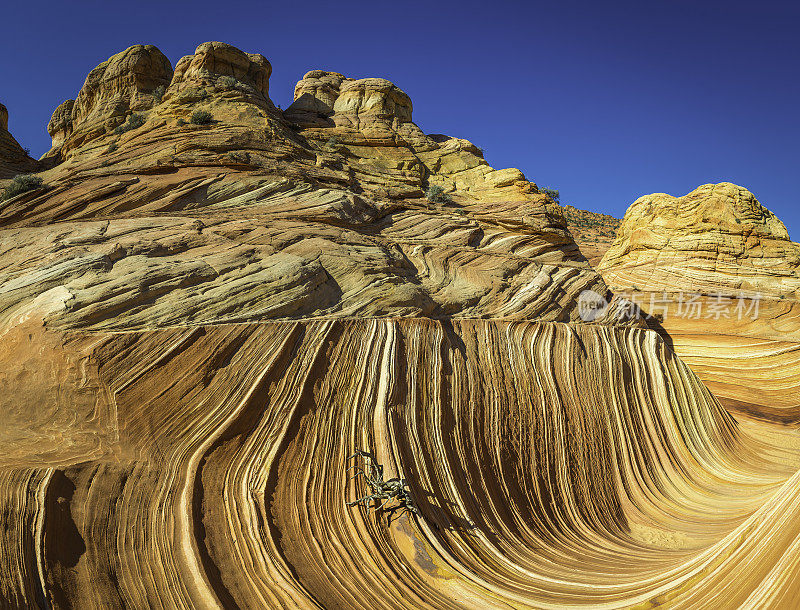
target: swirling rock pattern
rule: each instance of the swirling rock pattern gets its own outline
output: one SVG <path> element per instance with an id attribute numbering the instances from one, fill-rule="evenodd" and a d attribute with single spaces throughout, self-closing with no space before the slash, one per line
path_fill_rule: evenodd
<path id="1" fill-rule="evenodd" d="M 580 319 L 581 292 L 612 296 L 573 240 L 563 213 L 515 168 L 493 169 L 469 140 L 424 134 L 412 121 L 411 99 L 386 79 L 347 79 L 339 73 L 312 71 L 297 85 L 295 107 L 284 113 L 269 100 L 270 62 L 221 43 L 205 43 L 171 70 L 154 47 L 134 47 L 104 63 L 91 79 L 97 111 L 81 133 L 67 124 L 65 107 L 54 115 L 54 149 L 43 189 L 17 196 L 0 207 L 0 606 L 4 608 L 335 608 L 794 607 L 800 602 L 795 575 L 800 557 L 800 448 L 792 431 L 761 420 L 735 419 L 656 332 L 619 316 L 628 306 L 619 298 L 591 324 Z M 347 457 L 358 450 L 374 450 L 389 476 L 405 477 L 420 514 L 346 506 L 364 494 L 363 482 L 349 478 Z M 423 194 L 432 184 L 444 188 L 450 200 L 428 201 Z M 145 124 L 113 131 L 135 109 Z M 187 121 L 199 109 L 213 114 L 209 125 Z"/>
<path id="2" fill-rule="evenodd" d="M 27 455 L 38 467 L 15 465 L 0 469 L 0 490 L 26 540 L 15 539 L 1 558 L 5 601 L 28 608 L 42 595 L 54 607 L 293 607 L 297 608 L 626 607 L 633 604 L 704 605 L 717 599 L 724 585 L 730 608 L 762 595 L 785 603 L 796 598 L 789 571 L 799 539 L 800 493 L 796 452 L 766 445 L 740 428 L 652 331 L 526 322 L 357 320 L 234 325 L 116 334 L 70 335 L 71 351 L 83 354 L 112 402 L 117 422 L 102 439 L 102 453 L 87 461 L 59 466 L 59 455 Z M 397 515 L 390 525 L 382 515 L 344 505 L 363 490 L 346 476 L 346 456 L 362 447 L 375 447 L 388 472 L 408 479 L 421 516 Z"/>

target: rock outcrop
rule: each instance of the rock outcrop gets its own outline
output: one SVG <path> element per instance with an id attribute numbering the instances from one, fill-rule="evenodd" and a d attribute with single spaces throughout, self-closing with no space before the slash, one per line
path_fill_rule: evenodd
<path id="1" fill-rule="evenodd" d="M 67 157 L 70 152 L 93 139 L 104 136 L 123 123 L 131 112 L 151 109 L 159 101 L 156 92 L 160 87 L 165 87 L 171 82 L 173 71 L 170 61 L 153 45 L 134 45 L 103 62 L 90 72 L 71 107 L 70 121 L 66 120 L 64 113 L 70 104 L 69 100 L 57 108 L 51 120 L 54 130 L 50 132 L 55 141 L 60 141 L 60 152 Z"/>
<path id="2" fill-rule="evenodd" d="M 786 422 L 800 422 L 800 244 L 790 241 L 784 224 L 744 188 L 728 183 L 701 186 L 682 198 L 658 193 L 640 198 L 627 210 L 616 239 L 598 267 L 612 290 L 638 302 L 648 313 L 659 316 L 658 324 L 677 352 L 729 408 L 752 416 Z"/>
<path id="3" fill-rule="evenodd" d="M 52 148 L 57 149 L 65 142 L 68 136 L 72 133 L 73 125 L 73 111 L 75 103 L 74 99 L 68 99 L 63 102 L 55 109 L 47 126 L 47 130 L 52 139 Z"/>
<path id="4" fill-rule="evenodd" d="M 746 189 L 729 183 L 703 185 L 682 198 L 659 193 L 642 197 L 631 205 L 620 226 L 617 239 L 605 255 L 598 269 L 616 289 L 633 288 L 643 290 L 680 290 L 715 294 L 720 291 L 726 294 L 741 293 L 793 299 L 800 299 L 800 245 L 790 241 L 785 226 Z"/>
<path id="5" fill-rule="evenodd" d="M 94 88 L 96 104 L 55 149 L 53 159 L 64 161 L 40 174 L 49 188 L 0 205 L 0 515 L 0 604 L 12 608 L 419 608 L 739 606 L 793 605 L 800 522 L 800 452 L 782 430 L 758 421 L 741 427 L 659 335 L 639 321 L 622 319 L 630 304 L 618 298 L 592 321 L 580 309 L 586 290 L 610 298 L 606 284 L 575 245 L 563 212 L 517 169 L 493 169 L 476 146 L 465 139 L 425 134 L 414 123 L 410 98 L 389 81 L 311 71 L 297 85 L 293 107 L 283 113 L 269 101 L 269 61 L 219 43 L 207 43 L 180 61 L 160 100 L 156 94 L 157 50 L 141 46 L 120 56 L 140 58 L 146 76 L 125 76 Z M 356 450 L 374 451 L 386 478 L 405 478 L 418 513 L 347 505 L 368 491 L 346 471 Z M 143 118 L 113 132 L 135 110 Z M 65 120 L 53 120 L 54 134 L 69 130 Z M 198 110 L 212 117 L 191 122 Z"/>
<path id="6" fill-rule="evenodd" d="M 38 165 L 35 159 L 31 158 L 27 151 L 21 146 L 8 130 L 8 120 L 9 116 L 7 108 L 0 103 L 0 179 L 13 177 L 18 174 L 22 174 L 37 170 Z"/>
<path id="7" fill-rule="evenodd" d="M 292 123 L 305 127 L 326 126 L 333 126 L 333 122 L 329 118 L 334 112 L 334 105 L 339 95 L 342 83 L 351 80 L 336 72 L 320 70 L 312 70 L 305 74 L 303 78 L 295 86 L 293 102 L 287 109 L 285 115 Z"/>
<path id="8" fill-rule="evenodd" d="M 209 92 L 215 88 L 249 90 L 265 98 L 269 99 L 269 80 L 272 70 L 271 64 L 263 55 L 246 53 L 230 45 L 219 42 L 207 42 L 198 46 L 193 55 L 183 57 L 177 64 L 173 80 L 167 93 L 167 98 L 178 95 L 188 90 L 196 89 L 202 92 Z"/>

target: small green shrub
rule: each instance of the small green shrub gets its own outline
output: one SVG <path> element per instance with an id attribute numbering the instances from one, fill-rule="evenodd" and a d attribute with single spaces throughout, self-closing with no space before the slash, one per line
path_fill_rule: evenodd
<path id="1" fill-rule="evenodd" d="M 227 88 L 236 88 L 238 83 L 237 79 L 231 76 L 223 76 L 218 79 L 218 81 L 221 85 Z"/>
<path id="2" fill-rule="evenodd" d="M 202 100 L 207 98 L 208 93 L 205 89 L 195 88 L 191 88 L 185 90 L 178 95 L 178 100 L 183 103 L 194 103 Z"/>
<path id="3" fill-rule="evenodd" d="M 444 191 L 443 187 L 436 185 L 431 185 L 427 190 L 425 194 L 426 198 L 432 203 L 444 204 L 451 203 L 452 201 L 451 197 Z"/>
<path id="4" fill-rule="evenodd" d="M 212 123 L 213 119 L 212 115 L 209 112 L 197 110 L 192 113 L 191 118 L 191 123 L 198 125 L 207 125 Z"/>
<path id="5" fill-rule="evenodd" d="M 136 129 L 140 127 L 145 123 L 146 119 L 144 115 L 138 113 L 134 113 L 129 116 L 127 122 L 115 128 L 114 131 L 115 134 L 120 135 L 132 130 Z"/>
<path id="6" fill-rule="evenodd" d="M 556 203 L 560 203 L 560 194 L 559 190 L 547 188 L 548 187 L 539 187 L 539 192 L 546 195 Z"/>
<path id="7" fill-rule="evenodd" d="M 177 124 L 179 126 L 183 126 L 187 124 L 187 123 L 183 118 L 179 118 L 181 119 L 178 119 Z"/>
<path id="8" fill-rule="evenodd" d="M 153 97 L 158 101 L 160 102 L 161 101 L 166 90 L 166 89 L 165 85 L 159 85 L 152 93 Z"/>
<path id="9" fill-rule="evenodd" d="M 42 178 L 29 174 L 18 175 L 13 178 L 11 182 L 4 190 L 2 200 L 9 199 L 17 195 L 40 188 L 44 185 Z"/>

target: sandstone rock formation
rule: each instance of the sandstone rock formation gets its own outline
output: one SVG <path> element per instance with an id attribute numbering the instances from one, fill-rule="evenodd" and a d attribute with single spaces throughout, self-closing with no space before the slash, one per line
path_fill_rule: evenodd
<path id="1" fill-rule="evenodd" d="M 72 133 L 73 121 L 73 112 L 75 100 L 71 99 L 67 99 L 58 106 L 53 113 L 47 126 L 47 130 L 52 139 L 52 148 L 59 148 L 66 140 L 68 136 Z"/>
<path id="2" fill-rule="evenodd" d="M 649 290 L 669 290 L 677 288 L 688 291 L 756 294 L 795 299 L 800 298 L 800 245 L 790 241 L 785 226 L 746 189 L 729 183 L 703 185 L 682 198 L 659 193 L 642 197 L 631 205 L 618 231 L 618 239 L 607 252 L 599 269 L 615 287 Z"/>
<path id="3" fill-rule="evenodd" d="M 800 245 L 791 241 L 783 224 L 746 189 L 729 183 L 703 185 L 682 198 L 658 193 L 640 198 L 628 210 L 618 231 L 618 236 L 598 267 L 612 289 L 635 300 L 651 313 L 657 313 L 675 350 L 728 407 L 751 415 L 789 422 L 800 422 Z"/>
<path id="4" fill-rule="evenodd" d="M 597 267 L 606 252 L 614 242 L 616 237 L 616 232 L 620 224 L 620 220 L 609 215 L 581 210 L 566 204 L 563 209 L 565 219 L 570 232 L 581 252 L 587 259 L 593 267 Z"/>
<path id="5" fill-rule="evenodd" d="M 34 171 L 37 167 L 37 163 L 8 131 L 8 120 L 9 116 L 7 108 L 0 103 L 0 179 L 12 177 L 18 174 Z"/>
<path id="6" fill-rule="evenodd" d="M 192 89 L 206 92 L 210 88 L 219 87 L 231 89 L 234 85 L 226 85 L 226 78 L 234 80 L 240 90 L 248 88 L 267 99 L 269 95 L 269 79 L 273 68 L 263 55 L 245 53 L 228 44 L 217 42 L 208 42 L 198 46 L 194 55 L 183 57 L 177 64 L 173 80 L 168 91 L 167 97 L 175 96 Z"/>
<path id="7" fill-rule="evenodd" d="M 50 189 L 10 201 L 0 208 L 0 436 L 0 605 L 11 608 L 445 608 L 684 607 L 790 605 L 800 592 L 792 575 L 800 558 L 800 454 L 783 430 L 756 422 L 739 425 L 655 331 L 620 316 L 627 304 L 619 298 L 591 324 L 580 317 L 580 295 L 587 289 L 609 297 L 606 285 L 572 240 L 563 212 L 516 169 L 493 169 L 469 140 L 424 134 L 413 122 L 411 100 L 391 82 L 313 70 L 298 83 L 293 106 L 283 114 L 269 100 L 269 62 L 220 43 L 206 43 L 179 63 L 161 99 L 140 110 L 145 123 L 117 133 L 105 128 L 77 138 L 78 126 L 52 152 L 61 163 L 41 173 Z M 420 513 L 378 512 L 345 504 L 363 495 L 363 483 L 349 478 L 347 456 L 373 449 L 391 477 L 405 477 Z M 432 184 L 446 188 L 450 201 L 430 202 L 423 195 Z M 197 109 L 213 114 L 208 125 L 190 122 Z"/>
<path id="8" fill-rule="evenodd" d="M 153 45 L 134 45 L 103 62 L 90 72 L 73 103 L 68 100 L 57 108 L 51 120 L 53 131 L 48 130 L 63 155 L 68 156 L 71 151 L 92 139 L 103 136 L 124 122 L 130 112 L 151 109 L 158 101 L 153 91 L 169 84 L 173 74 L 171 62 Z M 71 106 L 69 121 L 65 114 Z"/>
<path id="9" fill-rule="evenodd" d="M 305 74 L 301 81 L 296 84 L 294 92 L 294 101 L 287 109 L 285 115 L 292 122 L 305 127 L 324 126 L 332 126 L 333 122 L 328 119 L 334 112 L 334 105 L 339 95 L 342 82 L 351 81 L 339 73 L 321 70 L 312 70 Z"/>

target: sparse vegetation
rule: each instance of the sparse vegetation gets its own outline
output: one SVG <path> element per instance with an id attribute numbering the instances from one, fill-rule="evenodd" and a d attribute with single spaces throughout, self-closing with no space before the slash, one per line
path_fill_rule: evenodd
<path id="1" fill-rule="evenodd" d="M 560 203 L 560 194 L 559 190 L 547 188 L 548 187 L 539 187 L 539 192 L 546 195 L 556 203 Z"/>
<path id="2" fill-rule="evenodd" d="M 42 178 L 29 174 L 15 176 L 9 185 L 4 189 L 2 199 L 4 200 L 9 199 L 23 193 L 40 188 L 44 185 Z"/>
<path id="3" fill-rule="evenodd" d="M 181 119 L 178 119 L 177 124 L 179 126 L 183 126 L 187 124 L 187 123 L 183 118 L 179 118 Z"/>
<path id="4" fill-rule="evenodd" d="M 436 185 L 432 185 L 426 190 L 425 196 L 428 201 L 432 203 L 443 204 L 452 203 L 451 197 L 444 191 L 443 187 Z"/>
<path id="5" fill-rule="evenodd" d="M 326 143 L 325 148 L 330 151 L 337 151 L 342 144 L 340 139 L 336 136 L 331 136 Z"/>
<path id="6" fill-rule="evenodd" d="M 166 89 L 165 85 L 159 85 L 152 93 L 153 97 L 158 101 L 160 102 L 161 101 L 166 90 Z"/>
<path id="7" fill-rule="evenodd" d="M 197 110 L 192 113 L 191 118 L 191 123 L 197 125 L 207 125 L 212 123 L 213 118 L 210 112 Z"/>
<path id="8" fill-rule="evenodd" d="M 145 123 L 146 119 L 144 115 L 138 113 L 134 113 L 129 116 L 126 123 L 115 128 L 114 131 L 115 134 L 120 135 L 132 130 L 136 129 L 140 127 Z"/>
<path id="9" fill-rule="evenodd" d="M 178 97 L 179 101 L 183 103 L 192 103 L 203 100 L 208 96 L 208 92 L 204 89 L 196 88 L 190 88 L 180 93 Z"/>
<path id="10" fill-rule="evenodd" d="M 106 151 L 106 153 L 111 153 L 115 152 L 118 148 L 118 145 L 116 140 L 110 143 Z"/>
<path id="11" fill-rule="evenodd" d="M 226 88 L 236 88 L 238 83 L 237 79 L 231 76 L 223 76 L 218 79 L 218 82 Z"/>

